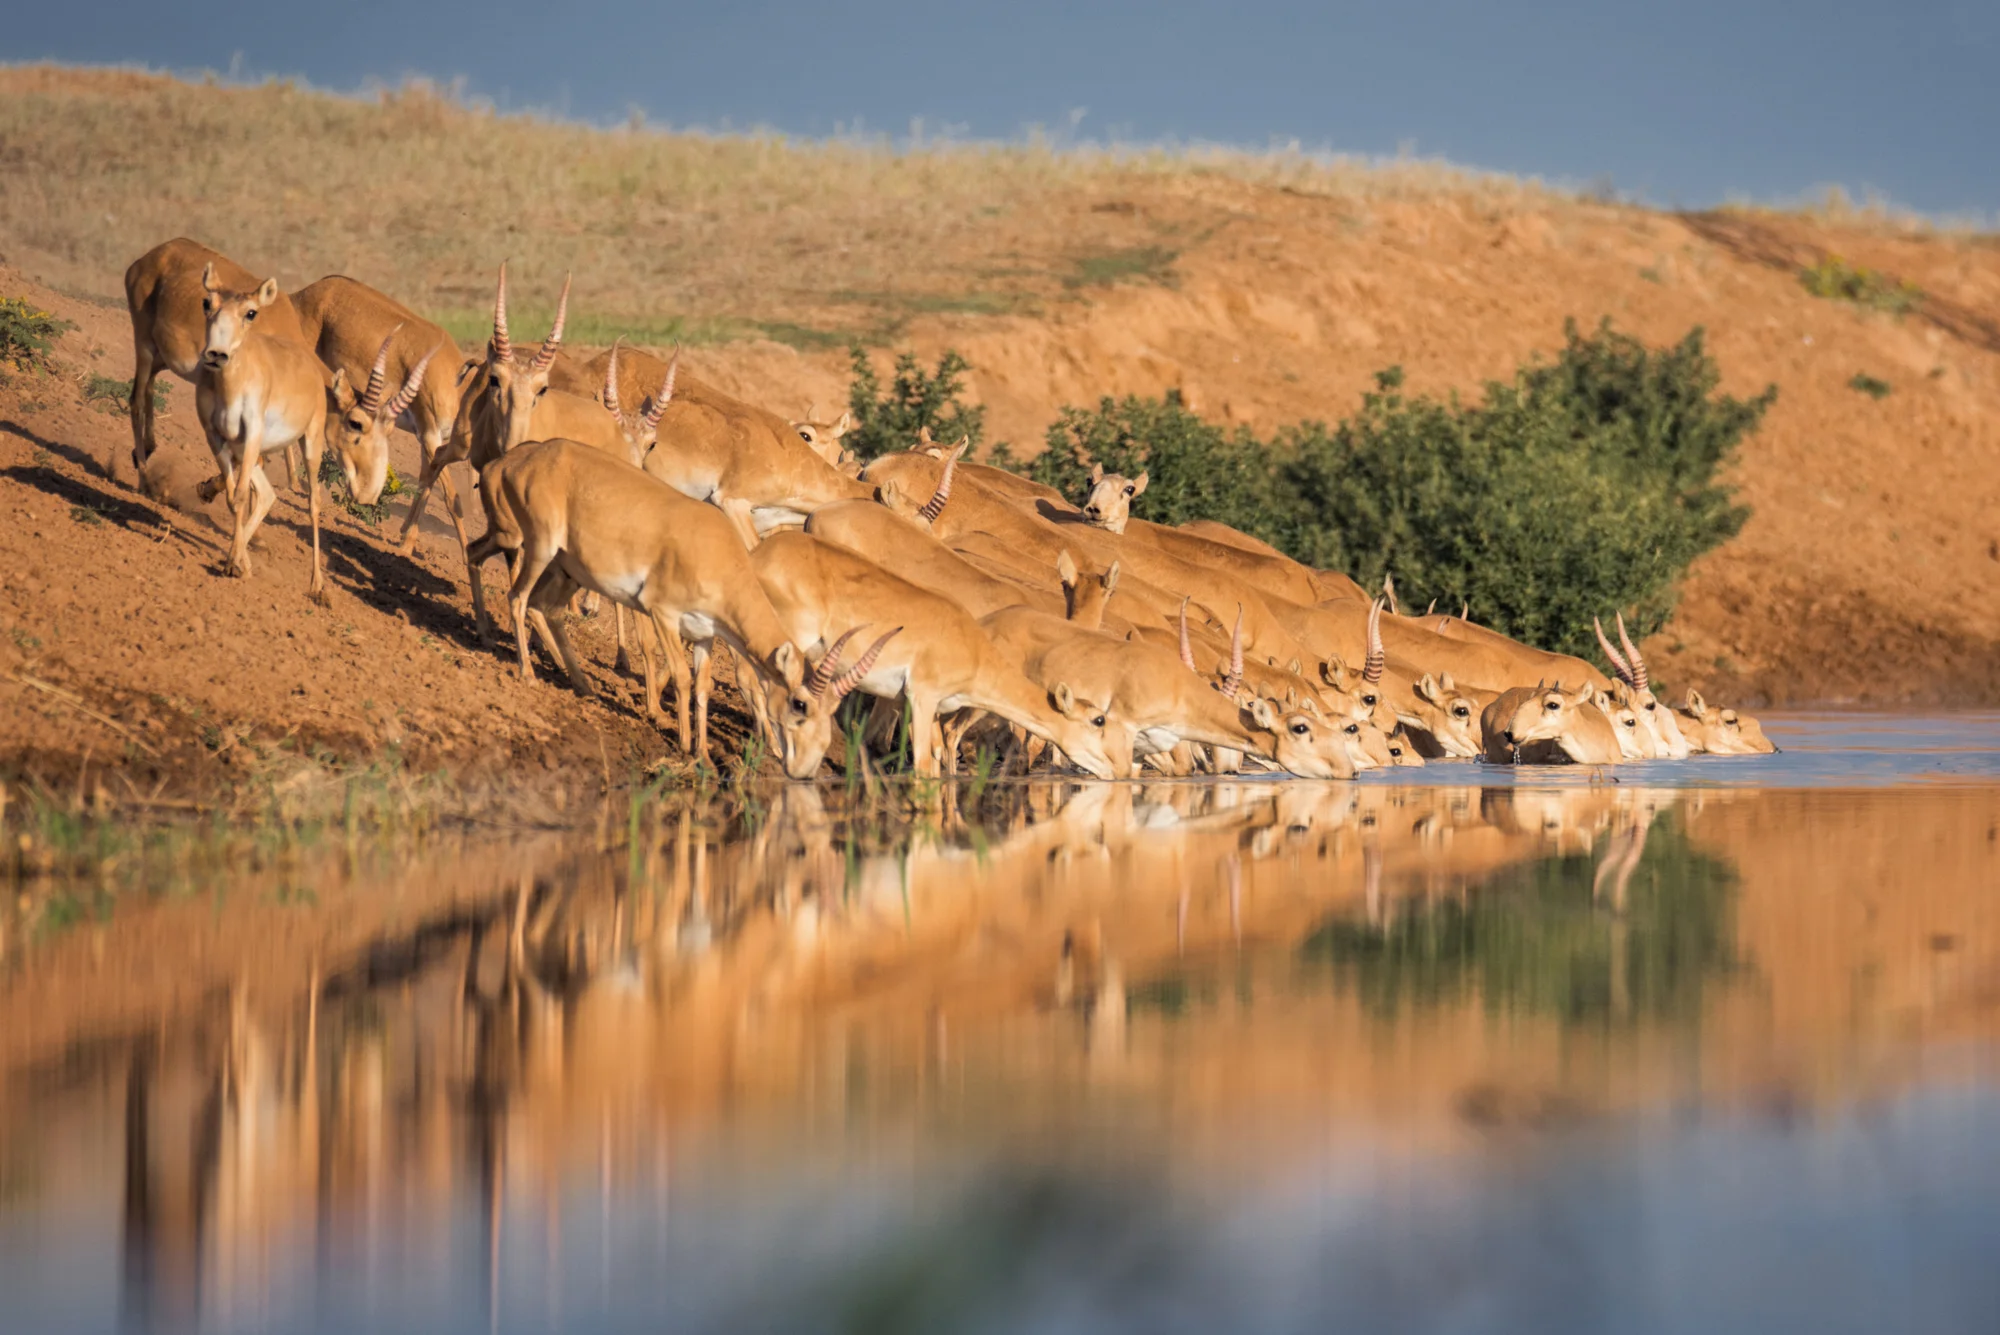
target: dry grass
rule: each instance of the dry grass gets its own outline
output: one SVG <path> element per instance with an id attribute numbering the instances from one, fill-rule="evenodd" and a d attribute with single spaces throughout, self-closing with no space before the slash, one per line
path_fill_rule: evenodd
<path id="1" fill-rule="evenodd" d="M 172 234 L 191 234 L 294 286 L 335 270 L 381 286 L 467 338 L 484 332 L 493 266 L 510 258 L 523 325 L 543 317 L 563 270 L 576 271 L 575 340 L 599 344 L 621 331 L 643 343 L 711 342 L 759 334 L 806 348 L 893 337 L 915 315 L 1016 313 L 1083 299 L 1101 282 L 1159 280 L 1174 253 L 1242 213 L 1245 197 L 1268 187 L 1352 201 L 1361 220 L 1370 201 L 1461 194 L 1487 207 L 1560 198 L 1538 185 L 1429 162 L 1370 163 L 1285 149 L 1058 147 L 1049 143 L 892 145 L 585 126 L 463 104 L 420 82 L 368 98 L 337 96 L 276 82 L 252 87 L 195 84 L 142 72 L 27 66 L 0 69 L 0 226 L 12 262 L 63 290 L 112 299 L 128 260 Z"/>

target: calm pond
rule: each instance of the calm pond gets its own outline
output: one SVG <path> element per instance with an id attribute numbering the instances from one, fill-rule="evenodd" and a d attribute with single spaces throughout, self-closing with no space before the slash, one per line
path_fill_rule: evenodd
<path id="1" fill-rule="evenodd" d="M 892 803 L 803 785 L 622 807 L 593 832 L 435 841 L 404 858 L 302 855 L 275 869 L 185 871 L 186 883 L 52 932 L 14 928 L 0 963 L 0 1330 L 402 1331 L 1971 1331 L 2000 1318 L 2000 716 L 1813 715 L 1769 718 L 1781 755 L 1554 772 L 1445 764 L 1342 783 L 993 784 Z"/>

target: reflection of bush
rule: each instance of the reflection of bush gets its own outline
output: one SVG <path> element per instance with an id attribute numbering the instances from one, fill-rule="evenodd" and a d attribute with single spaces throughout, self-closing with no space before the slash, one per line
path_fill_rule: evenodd
<path id="1" fill-rule="evenodd" d="M 1588 855 L 1562 856 L 1503 873 L 1459 900 L 1405 905 L 1380 927 L 1343 916 L 1318 929 L 1300 948 L 1304 964 L 1356 987 L 1369 1010 L 1391 1014 L 1404 1005 L 1450 1004 L 1476 994 L 1489 1010 L 1547 1014 L 1572 1023 L 1696 1016 L 1706 983 L 1738 969 L 1732 905 L 1736 876 L 1732 865 L 1695 850 L 1669 815 L 1655 823 L 1627 889 L 1622 913 L 1592 898 L 1599 859 Z"/>

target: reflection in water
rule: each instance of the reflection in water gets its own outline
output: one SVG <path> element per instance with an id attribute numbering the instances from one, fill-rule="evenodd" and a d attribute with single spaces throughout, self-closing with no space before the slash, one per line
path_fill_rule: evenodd
<path id="1" fill-rule="evenodd" d="M 487 886 L 304 970 L 288 991 L 236 984 L 31 1054 L 0 1083 L 0 1281 L 29 1327 L 459 1329 L 689 1325 L 905 1329 L 1046 1323 L 1138 1329 L 1291 1326 L 1340 1304 L 1326 1275 L 1348 1274 L 1357 1309 L 1451 1325 L 1463 1310 L 1383 1281 L 1374 1212 L 1453 1257 L 1465 1285 L 1502 1285 L 1509 1321 L 1533 1318 L 1576 1282 L 1512 1244 L 1528 1270 L 1502 1279 L 1467 1220 L 1568 1221 L 1662 1202 L 1618 1163 L 1713 1165 L 1719 1182 L 1769 1148 L 1660 1131 L 1659 1113 L 1701 1107 L 1813 1134 L 1852 1107 L 1916 1098 L 1930 1152 L 1950 1152 L 1971 1117 L 1991 1129 L 1992 1098 L 1931 1099 L 1945 1054 L 1982 1053 L 1995 1028 L 1997 790 L 1732 792 L 1588 786 L 1498 788 L 1244 782 L 1002 787 L 895 810 L 796 785 L 752 801 L 714 796 L 632 811 L 625 831 L 504 851 Z M 1591 1271 L 1588 1302 L 1647 1292 Z M 7 1004 L 37 1004 L 33 962 Z M 172 934 L 171 915 L 132 929 Z"/>

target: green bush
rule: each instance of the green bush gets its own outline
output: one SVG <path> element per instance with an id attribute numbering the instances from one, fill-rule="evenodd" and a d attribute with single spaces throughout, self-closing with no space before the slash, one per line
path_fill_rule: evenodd
<path id="1" fill-rule="evenodd" d="M 121 413 L 127 409 L 132 391 L 132 379 L 121 380 L 93 373 L 85 386 L 84 395 L 86 401 L 99 411 L 107 413 Z M 170 386 L 165 376 L 153 380 L 152 391 L 153 406 L 156 413 L 163 412 L 166 406 L 165 401 Z"/>
<path id="2" fill-rule="evenodd" d="M 74 327 L 72 323 L 29 304 L 21 297 L 0 298 L 0 361 L 8 362 L 21 369 L 48 369 L 50 354 L 58 337 Z"/>
<path id="3" fill-rule="evenodd" d="M 982 443 L 984 406 L 967 405 L 959 398 L 968 364 L 956 351 L 946 350 L 933 374 L 925 374 L 912 352 L 899 355 L 888 392 L 885 396 L 867 350 L 857 345 L 849 347 L 853 370 L 849 404 L 854 423 L 841 444 L 863 461 L 915 447 L 920 430 L 928 427 L 934 439 L 947 446 L 968 435 L 974 447 Z"/>
<path id="4" fill-rule="evenodd" d="M 1384 374 L 1356 417 L 1331 430 L 1302 426 L 1282 437 L 1284 489 L 1294 498 L 1291 525 L 1278 544 L 1308 563 L 1348 572 L 1369 588 L 1392 572 L 1407 604 L 1470 602 L 1477 618 L 1528 643 L 1585 656 L 1593 650 L 1591 617 L 1624 608 L 1641 636 L 1658 628 L 1672 610 L 1677 582 L 1691 561 L 1737 533 L 1748 515 L 1715 474 L 1776 398 L 1774 388 L 1748 401 L 1715 394 L 1719 375 L 1697 329 L 1675 347 L 1654 351 L 1605 325 L 1588 339 L 1568 325 L 1564 350 L 1554 363 L 1525 366 L 1510 384 L 1490 383 L 1479 405 L 1400 396 L 1398 375 Z"/>
<path id="5" fill-rule="evenodd" d="M 364 504 L 357 501 L 348 489 L 345 474 L 335 452 L 330 449 L 323 452 L 318 480 L 327 488 L 329 499 L 360 521 L 373 527 L 381 524 L 389 515 L 389 499 L 409 490 L 392 466 L 388 470 L 382 492 L 375 504 Z M 267 455 L 267 468 L 283 466 L 281 461 Z"/>
<path id="6" fill-rule="evenodd" d="M 1187 409 L 1175 390 L 1162 399 L 1103 399 L 1095 411 L 1066 408 L 1048 430 L 1045 451 L 1027 467 L 1027 475 L 1079 502 L 1086 493 L 1091 464 L 1101 464 L 1107 472 L 1133 476 L 1149 472 L 1149 483 L 1133 508 L 1142 518 L 1170 525 L 1194 519 L 1215 519 L 1268 538 L 1280 506 L 1272 490 L 1278 476 L 1270 450 L 1242 427 L 1230 434 Z"/>
<path id="7" fill-rule="evenodd" d="M 1049 450 L 1026 471 L 1077 498 L 1091 463 L 1152 478 L 1133 508 L 1138 517 L 1173 524 L 1200 517 L 1225 521 L 1316 567 L 1342 570 L 1371 587 L 1393 572 L 1406 605 L 1470 603 L 1478 619 L 1524 641 L 1582 655 L 1592 651 L 1591 616 L 1622 608 L 1642 635 L 1657 628 L 1672 609 L 1676 584 L 1694 558 L 1734 536 L 1748 516 L 1716 474 L 1775 400 L 1775 387 L 1748 401 L 1717 393 L 1720 377 L 1697 329 L 1671 348 L 1650 349 L 1605 324 L 1588 337 L 1569 324 L 1559 357 L 1523 367 L 1511 382 L 1489 384 L 1480 403 L 1402 394 L 1400 369 L 1385 370 L 1355 416 L 1334 426 L 1308 422 L 1281 430 L 1270 443 L 1204 423 L 1176 399 L 1104 401 L 1094 410 L 1067 409 L 1049 433 Z"/>
<path id="8" fill-rule="evenodd" d="M 1861 266 L 1850 264 L 1839 255 L 1828 254 L 1815 264 L 1800 271 L 1801 284 L 1814 295 L 1901 315 L 1915 308 L 1923 299 L 1924 294 L 1918 286 Z"/>
<path id="9" fill-rule="evenodd" d="M 1885 398 L 1891 393 L 1893 388 L 1889 382 L 1862 372 L 1857 372 L 1847 383 L 1849 388 L 1878 400 Z"/>

